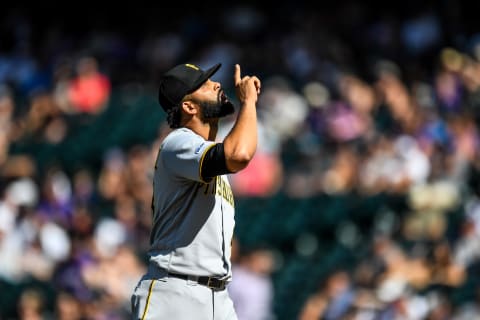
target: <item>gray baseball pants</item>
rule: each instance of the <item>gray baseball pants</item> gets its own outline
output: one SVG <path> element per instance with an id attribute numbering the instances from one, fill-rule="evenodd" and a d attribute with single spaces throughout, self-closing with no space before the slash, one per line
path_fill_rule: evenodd
<path id="1" fill-rule="evenodd" d="M 199 284 L 194 281 L 180 279 L 161 274 L 149 267 L 149 272 L 140 280 L 131 297 L 132 319 L 137 320 L 194 320 L 237 320 L 237 318 L 231 298 L 229 297 L 227 289 L 218 291 Z"/>

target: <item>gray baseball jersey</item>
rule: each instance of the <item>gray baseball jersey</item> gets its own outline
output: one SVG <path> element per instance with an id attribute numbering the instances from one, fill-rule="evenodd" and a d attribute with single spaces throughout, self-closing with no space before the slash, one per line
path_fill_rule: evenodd
<path id="1" fill-rule="evenodd" d="M 199 276 L 216 276 L 225 279 L 231 279 L 231 243 L 234 227 L 234 201 L 232 191 L 226 175 L 218 176 L 208 182 L 203 180 L 201 176 L 202 162 L 207 151 L 214 146 L 216 142 L 208 141 L 187 128 L 179 128 L 171 132 L 162 142 L 156 162 L 154 179 L 152 204 L 153 208 L 153 228 L 151 234 L 151 248 L 149 252 L 151 261 L 160 267 L 171 272 Z"/>

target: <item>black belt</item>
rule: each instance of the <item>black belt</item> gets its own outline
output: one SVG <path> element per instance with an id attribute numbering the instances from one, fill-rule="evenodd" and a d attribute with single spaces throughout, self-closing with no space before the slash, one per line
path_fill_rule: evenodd
<path id="1" fill-rule="evenodd" d="M 169 276 L 185 280 L 189 280 L 194 281 L 201 285 L 207 286 L 209 288 L 217 290 L 225 290 L 227 281 L 212 277 L 204 276 L 193 276 L 181 274 L 173 273 L 168 273 Z"/>

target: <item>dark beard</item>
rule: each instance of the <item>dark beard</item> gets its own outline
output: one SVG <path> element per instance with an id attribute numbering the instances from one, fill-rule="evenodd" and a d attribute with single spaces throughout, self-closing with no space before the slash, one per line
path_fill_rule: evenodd
<path id="1" fill-rule="evenodd" d="M 226 96 L 223 91 L 219 91 L 217 101 L 213 102 L 214 101 L 209 101 L 197 102 L 201 106 L 202 114 L 202 119 L 208 119 L 221 118 L 233 114 L 235 110 L 234 106 Z"/>

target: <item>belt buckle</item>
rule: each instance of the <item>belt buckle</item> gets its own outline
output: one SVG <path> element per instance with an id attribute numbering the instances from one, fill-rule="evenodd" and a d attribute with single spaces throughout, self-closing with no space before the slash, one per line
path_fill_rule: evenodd
<path id="1" fill-rule="evenodd" d="M 207 283 L 207 287 L 211 288 L 212 289 L 216 289 L 216 287 L 212 284 L 210 283 L 212 282 L 214 278 L 210 277 L 208 277 Z"/>
<path id="2" fill-rule="evenodd" d="M 208 277 L 207 283 L 207 287 L 211 289 L 216 289 L 218 290 L 223 288 L 224 284 L 223 285 L 223 280 L 220 280 L 212 277 Z M 215 280 L 217 280 L 220 282 L 216 285 L 214 284 Z"/>

